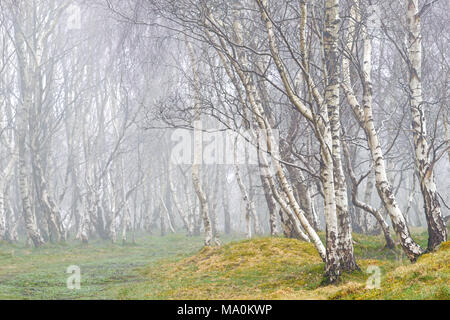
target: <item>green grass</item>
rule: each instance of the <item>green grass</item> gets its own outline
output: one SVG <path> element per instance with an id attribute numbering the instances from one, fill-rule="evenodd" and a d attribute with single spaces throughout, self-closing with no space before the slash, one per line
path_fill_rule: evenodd
<path id="1" fill-rule="evenodd" d="M 162 236 L 140 236 L 135 244 L 124 245 L 101 241 L 94 241 L 87 245 L 71 242 L 64 245 L 48 245 L 39 249 L 33 249 L 20 245 L 0 244 L 0 299 L 449 299 L 449 275 L 450 245 L 446 242 L 438 252 L 422 256 L 416 264 L 410 264 L 399 247 L 393 250 L 385 249 L 383 237 L 354 235 L 355 252 L 361 271 L 342 275 L 339 285 L 323 285 L 323 264 L 312 244 L 285 238 L 260 238 L 239 241 L 239 237 L 221 239 L 224 246 L 213 248 L 202 248 L 202 237 L 187 237 L 181 234 Z M 71 264 L 81 267 L 81 290 L 69 290 L 65 282 L 70 275 L 65 272 Z M 370 264 L 381 268 L 381 288 L 369 290 L 364 287 L 369 275 L 365 272 Z M 426 232 L 415 231 L 414 238 L 425 248 L 427 239 Z"/>
<path id="2" fill-rule="evenodd" d="M 389 271 L 383 274 L 381 285 L 378 289 L 367 290 L 362 283 L 350 282 L 345 284 L 334 294 L 329 298 L 340 299 L 412 299 L 416 300 L 429 299 L 435 299 L 450 300 L 450 241 L 442 244 L 436 252 L 426 254 L 421 256 L 416 263 L 412 264 L 405 262 Z"/>
<path id="3" fill-rule="evenodd" d="M 139 267 L 154 265 L 158 261 L 164 259 L 168 262 L 183 258 L 197 251 L 202 245 L 202 240 L 199 236 L 189 238 L 181 234 L 173 234 L 165 237 L 153 236 L 143 236 L 138 238 L 135 244 L 114 244 L 103 241 L 93 241 L 86 246 L 74 241 L 64 245 L 47 245 L 38 249 L 30 248 L 20 245 L 0 244 L 0 299 L 112 299 L 116 298 L 109 289 L 126 284 L 132 284 L 146 280 L 138 271 Z M 81 270 L 81 290 L 71 290 L 67 288 L 66 282 L 70 274 L 65 273 L 70 265 L 78 265 Z"/>

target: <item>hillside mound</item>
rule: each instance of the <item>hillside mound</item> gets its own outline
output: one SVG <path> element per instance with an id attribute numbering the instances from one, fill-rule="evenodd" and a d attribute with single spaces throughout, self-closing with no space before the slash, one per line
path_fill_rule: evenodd
<path id="1" fill-rule="evenodd" d="M 161 282 L 161 267 L 165 269 L 166 289 L 161 291 L 157 298 L 182 299 L 280 299 L 297 298 L 291 294 L 303 289 L 317 287 L 323 279 L 323 264 L 317 252 L 312 244 L 293 239 L 279 238 L 260 238 L 229 243 L 219 247 L 205 247 L 196 254 L 177 262 L 146 270 L 146 275 Z"/>
<path id="2" fill-rule="evenodd" d="M 344 285 L 332 298 L 339 299 L 437 299 L 446 300 L 450 299 L 450 240 L 440 245 L 442 246 L 435 252 L 425 254 L 420 257 L 417 262 L 413 264 L 407 263 L 398 267 L 391 271 L 381 278 L 380 289 L 365 289 L 365 285 L 351 282 Z"/>
<path id="3" fill-rule="evenodd" d="M 443 244 L 437 252 L 424 255 L 414 265 L 405 260 L 387 259 L 373 259 L 374 253 L 383 250 L 382 242 L 366 255 L 358 257 L 357 261 L 362 271 L 343 274 L 339 285 L 323 285 L 324 265 L 312 244 L 292 239 L 274 237 L 246 240 L 227 244 L 220 247 L 205 247 L 192 256 L 176 261 L 164 261 L 142 270 L 147 280 L 130 288 L 120 294 L 121 298 L 186 299 L 337 299 L 449 299 L 449 276 L 450 246 L 449 242 Z M 369 266 L 378 266 L 381 274 L 381 285 L 379 289 L 366 289 L 366 281 L 372 275 L 366 272 Z M 364 252 L 368 249 L 367 244 L 356 244 L 355 251 Z M 379 252 L 381 257 L 388 256 L 383 252 Z"/>
<path id="4" fill-rule="evenodd" d="M 277 266 L 284 265 L 302 266 L 306 264 L 316 263 L 320 263 L 321 260 L 312 244 L 293 239 L 279 238 L 262 238 L 260 239 L 246 240 L 238 242 L 233 242 L 221 247 L 205 247 L 195 255 L 179 262 L 180 267 L 188 264 L 195 265 L 198 272 L 219 271 L 241 272 L 247 270 L 273 271 Z"/>

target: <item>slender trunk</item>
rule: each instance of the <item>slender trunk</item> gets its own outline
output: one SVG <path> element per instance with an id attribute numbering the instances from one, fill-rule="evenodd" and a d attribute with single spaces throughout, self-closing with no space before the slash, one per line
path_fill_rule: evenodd
<path id="1" fill-rule="evenodd" d="M 172 169 L 173 171 L 172 165 L 170 160 L 169 159 L 168 166 L 168 179 L 169 189 L 176 208 L 179 213 L 179 214 L 188 233 L 188 236 L 192 236 L 193 232 L 193 225 L 189 220 L 188 214 L 186 214 L 190 211 L 184 211 L 179 202 L 177 194 L 177 190 L 173 181 L 172 176 Z"/>
<path id="2" fill-rule="evenodd" d="M 5 194 L 3 191 L 4 187 L 2 183 L 0 183 L 0 242 L 6 240 L 6 218 L 5 201 L 5 197 L 4 199 Z"/>
<path id="3" fill-rule="evenodd" d="M 363 202 L 369 204 L 367 203 L 371 203 L 372 196 L 374 185 L 375 177 L 375 173 L 373 167 L 372 169 L 371 167 L 370 172 L 367 177 L 367 181 L 366 186 L 364 191 Z M 369 230 L 368 221 L 368 219 L 365 219 L 366 224 L 365 225 L 366 234 Z"/>
<path id="4" fill-rule="evenodd" d="M 410 109 L 412 117 L 412 126 L 414 142 L 416 163 L 424 205 L 428 229 L 428 250 L 432 251 L 441 243 L 447 241 L 447 229 L 441 213 L 440 205 L 434 180 L 433 165 L 430 161 L 430 148 L 427 141 L 427 133 L 425 113 L 425 104 L 422 98 L 422 68 L 421 64 L 422 56 L 422 46 L 420 26 L 419 0 L 405 0 L 407 7 L 408 40 L 409 76 L 409 97 Z"/>
<path id="5" fill-rule="evenodd" d="M 194 129 L 194 162 L 192 166 L 192 180 L 200 205 L 201 216 L 203 221 L 205 236 L 205 245 L 210 246 L 216 243 L 212 232 L 211 221 L 209 216 L 207 198 L 202 186 L 202 183 L 200 179 L 199 167 L 202 161 L 202 127 L 200 119 L 200 94 L 199 81 L 196 67 L 196 62 L 194 52 L 190 42 L 186 41 L 187 46 L 191 61 L 191 65 L 193 70 L 194 80 L 194 108 L 195 112 L 193 125 Z"/>
<path id="6" fill-rule="evenodd" d="M 391 248 L 391 249 L 395 247 L 394 241 L 391 235 L 389 226 L 379 211 L 375 209 L 369 205 L 370 201 L 365 201 L 370 199 L 365 198 L 364 202 L 359 201 L 357 196 L 358 190 L 358 186 L 359 184 L 357 180 L 350 161 L 349 153 L 347 145 L 344 142 L 343 147 L 346 160 L 347 169 L 352 183 L 352 199 L 353 203 L 356 207 L 361 209 L 373 215 L 381 227 L 383 231 L 385 237 L 386 243 L 386 247 Z"/>
<path id="7" fill-rule="evenodd" d="M 267 0 L 257 0 L 262 19 L 266 27 L 271 54 L 273 58 L 282 81 L 288 97 L 299 112 L 314 125 L 316 136 L 319 138 L 321 147 L 321 179 L 324 191 L 324 204 L 326 224 L 326 254 L 321 255 L 325 260 L 325 272 L 328 278 L 332 282 L 337 281 L 340 271 L 340 259 L 338 249 L 338 223 L 336 215 L 336 202 L 334 186 L 333 163 L 331 151 L 332 147 L 332 137 L 329 123 L 327 105 L 323 103 L 317 88 L 313 83 L 307 72 L 303 69 L 309 88 L 318 104 L 321 108 L 320 114 L 317 118 L 312 112 L 301 100 L 297 95 L 292 87 L 284 65 L 280 56 L 273 29 L 273 24 L 268 15 L 267 8 Z M 327 99 L 331 99 L 330 103 L 337 100 L 337 96 L 329 90 L 327 90 L 328 94 Z M 336 11 L 335 17 L 339 8 L 327 2 L 327 11 L 332 10 Z M 326 35 L 328 38 L 330 30 L 327 30 Z M 331 15 L 327 14 L 328 18 Z"/>
<path id="8" fill-rule="evenodd" d="M 275 236 L 277 234 L 276 215 L 276 210 L 277 210 L 275 201 L 271 191 L 270 188 L 269 182 L 268 182 L 266 177 L 261 171 L 261 165 L 262 165 L 261 161 L 259 161 L 260 173 L 260 177 L 264 193 L 269 213 L 269 222 L 270 232 L 271 236 Z"/>
<path id="9" fill-rule="evenodd" d="M 14 29 L 16 52 L 18 62 L 19 76 L 19 84 L 22 100 L 17 111 L 17 128 L 16 133 L 18 149 L 19 185 L 20 194 L 22 205 L 22 209 L 25 225 L 29 239 L 30 238 L 36 248 L 45 243 L 38 228 L 35 214 L 32 209 L 30 199 L 30 194 L 28 178 L 27 153 L 28 119 L 33 103 L 32 97 L 33 87 L 31 83 L 32 79 L 32 69 L 27 62 L 27 51 L 23 31 L 18 20 L 14 20 Z M 30 13 L 29 6 L 26 6 L 23 14 Z"/>
<path id="10" fill-rule="evenodd" d="M 237 153 L 238 145 L 239 144 L 238 135 L 236 135 L 233 151 L 234 157 L 234 164 L 235 174 L 238 185 L 241 192 L 242 200 L 244 204 L 245 208 L 246 233 L 246 236 L 249 240 L 252 236 L 252 232 L 251 217 L 256 214 L 254 204 L 249 198 L 249 196 L 242 179 L 240 171 Z"/>
<path id="11" fill-rule="evenodd" d="M 32 148 L 33 176 L 35 184 L 36 191 L 39 201 L 44 212 L 46 217 L 49 230 L 49 235 L 52 242 L 58 242 L 64 240 L 64 228 L 62 224 L 61 219 L 60 211 L 52 197 L 49 192 L 49 187 L 47 181 L 45 177 L 41 158 L 39 154 L 39 148 L 36 147 L 37 142 L 33 138 L 34 144 L 32 141 Z"/>
<path id="12" fill-rule="evenodd" d="M 19 220 L 16 215 L 15 210 L 13 210 L 10 197 L 9 196 L 8 188 L 6 188 L 4 198 L 5 215 L 6 217 L 7 227 L 6 240 L 12 243 L 14 242 L 18 242 L 19 238 L 19 236 L 17 230 L 19 224 Z"/>
<path id="13" fill-rule="evenodd" d="M 175 231 L 172 220 L 169 213 L 169 209 L 168 209 L 164 200 L 162 196 L 160 194 L 160 200 L 166 214 L 169 230 L 173 233 L 175 233 Z M 161 212 L 161 221 L 165 220 L 164 219 L 164 216 Z M 162 223 L 163 225 L 163 222 Z"/>
<path id="14" fill-rule="evenodd" d="M 0 178 L 0 242 L 6 240 L 7 234 L 7 219 L 6 212 L 7 212 L 6 208 L 8 200 L 8 192 L 10 180 L 14 169 L 15 161 L 15 155 L 9 161 Z"/>
<path id="15" fill-rule="evenodd" d="M 279 203 L 280 207 L 280 217 L 282 229 L 286 237 L 300 239 L 305 241 L 310 242 L 310 238 L 301 230 L 301 223 L 295 213 L 292 212 L 290 203 L 288 199 L 283 194 L 283 192 L 279 193 L 275 185 L 274 179 L 269 171 L 269 167 L 268 163 L 264 157 L 258 142 L 258 155 L 260 166 L 261 174 L 265 179 L 269 186 L 271 192 L 275 200 Z"/>
<path id="16" fill-rule="evenodd" d="M 160 232 L 161 236 L 165 236 L 166 235 L 166 231 L 164 215 L 162 211 L 161 206 L 159 206 L 158 209 L 159 216 L 160 222 Z"/>
<path id="17" fill-rule="evenodd" d="M 318 224 L 315 216 L 313 210 L 312 202 L 309 189 L 301 170 L 288 165 L 287 170 L 291 179 L 293 182 L 293 186 L 294 192 L 299 200 L 299 204 L 304 211 L 309 222 L 315 230 L 318 230 Z M 287 141 L 281 140 L 281 151 L 282 159 L 287 162 L 295 164 L 297 162 L 292 155 L 289 149 Z"/>
<path id="18" fill-rule="evenodd" d="M 404 210 L 406 218 L 411 221 L 410 215 L 409 212 L 412 206 L 413 200 L 414 202 L 414 197 L 416 193 L 416 183 L 415 174 L 413 174 L 412 177 L 412 187 L 411 184 L 411 180 L 409 185 L 411 188 L 408 198 L 405 210 Z"/>
<path id="19" fill-rule="evenodd" d="M 26 133 L 26 118 L 27 110 L 26 109 L 19 112 L 18 126 L 19 128 L 17 133 L 18 137 L 18 154 L 19 176 L 19 185 L 21 197 L 23 214 L 25 224 L 29 238 L 30 238 L 35 246 L 38 247 L 42 245 L 44 241 L 38 228 L 35 215 L 32 209 L 30 199 L 30 193 L 28 179 L 28 174 L 26 156 L 26 141 L 25 137 Z M 25 98 L 24 101 L 24 106 L 31 102 Z"/>
<path id="20" fill-rule="evenodd" d="M 260 222 L 259 216 L 255 206 L 255 200 L 254 202 L 255 196 L 255 189 L 253 185 L 252 178 L 252 171 L 248 165 L 247 166 L 248 177 L 249 185 L 249 200 L 252 205 L 253 209 L 251 212 L 252 213 L 253 225 L 255 232 L 255 234 L 260 235 L 264 234 L 263 233 Z"/>
<path id="21" fill-rule="evenodd" d="M 268 148 L 267 151 L 273 155 L 278 155 L 277 149 L 277 145 L 274 139 L 271 127 L 269 125 L 264 110 L 258 101 L 262 101 L 256 96 L 257 91 L 252 79 L 248 73 L 244 73 L 235 62 L 232 62 L 243 84 L 251 107 L 255 115 L 259 127 L 264 134 L 263 136 L 265 143 L 260 145 Z M 284 171 L 280 163 L 276 157 L 272 158 L 276 174 L 282 189 L 289 201 L 290 206 L 318 251 L 322 259 L 326 259 L 325 249 L 320 239 L 315 231 L 311 226 L 305 216 L 305 214 L 296 201 L 290 184 L 289 184 Z M 265 9 L 266 8 L 265 1 L 263 1 L 261 12 L 263 19 L 267 26 L 268 31 L 272 29 L 270 20 L 267 16 Z M 242 64 L 246 70 L 250 70 L 245 53 L 244 51 L 239 57 Z M 236 20 L 235 27 L 238 38 L 238 44 L 242 45 L 242 38 L 239 31 L 240 28 Z"/>
<path id="22" fill-rule="evenodd" d="M 341 153 L 341 145 L 340 141 L 341 135 L 339 104 L 339 71 L 338 36 L 340 24 L 339 11 L 339 0 L 327 0 L 325 3 L 325 31 L 323 36 L 324 40 L 324 53 L 326 65 L 327 83 L 325 93 L 325 100 L 327 105 L 332 141 L 332 154 L 334 187 L 336 206 L 336 212 L 338 223 L 338 253 L 340 260 L 340 266 L 342 270 L 350 271 L 358 269 L 354 255 L 352 236 L 352 232 L 350 216 L 348 211 L 347 194 L 346 184 L 342 166 Z"/>
<path id="23" fill-rule="evenodd" d="M 447 150 L 449 165 L 450 163 L 450 132 L 448 122 L 448 112 L 444 112 L 443 115 L 443 123 L 445 134 L 446 146 L 447 144 L 448 152 Z"/>
<path id="24" fill-rule="evenodd" d="M 87 195 L 82 197 L 82 209 L 80 212 L 80 220 L 79 229 L 76 238 L 80 240 L 82 241 L 80 242 L 87 244 L 89 239 L 89 225 L 90 221 L 89 216 L 89 200 L 87 199 Z"/>
<path id="25" fill-rule="evenodd" d="M 223 200 L 222 200 L 224 219 L 224 233 L 226 234 L 230 234 L 231 232 L 230 220 L 231 220 L 229 208 L 228 188 L 227 185 L 224 185 L 223 194 L 222 192 Z"/>
<path id="26" fill-rule="evenodd" d="M 422 251 L 419 245 L 412 239 L 408 226 L 398 205 L 390 182 L 387 177 L 385 161 L 374 123 L 372 112 L 372 94 L 371 71 L 371 39 L 363 27 L 364 37 L 364 56 L 363 69 L 364 73 L 363 90 L 363 108 L 361 108 L 351 87 L 350 76 L 350 62 L 348 58 L 343 57 L 343 67 L 344 79 L 343 86 L 348 101 L 365 132 L 371 154 L 375 172 L 376 188 L 385 208 L 389 214 L 394 228 L 404 250 L 410 260 L 415 261 Z M 349 35 L 353 36 L 355 29 L 353 19 L 350 19 Z M 347 43 L 347 49 L 350 53 L 351 43 L 350 36 L 348 36 Z M 353 6 L 351 10 L 355 10 Z"/>
<path id="27" fill-rule="evenodd" d="M 211 212 L 210 216 L 211 220 L 211 225 L 213 237 L 218 241 L 217 219 L 217 218 L 218 190 L 219 184 L 218 182 L 219 172 L 220 171 L 216 170 L 216 175 L 215 180 L 212 181 L 214 185 L 211 197 L 210 203 L 212 204 L 211 207 Z"/>
<path id="28" fill-rule="evenodd" d="M 125 243 L 127 240 L 127 230 L 129 229 L 131 222 L 129 203 L 127 198 L 127 194 L 125 190 L 125 186 L 124 175 L 125 175 L 124 168 L 123 158 L 121 155 L 118 161 L 119 161 L 119 165 L 120 185 L 120 189 L 122 204 L 121 203 L 122 211 L 122 243 Z"/>

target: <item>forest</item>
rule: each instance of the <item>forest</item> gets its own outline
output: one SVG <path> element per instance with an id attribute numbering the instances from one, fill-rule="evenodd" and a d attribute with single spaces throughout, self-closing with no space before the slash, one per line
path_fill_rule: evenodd
<path id="1" fill-rule="evenodd" d="M 450 212 L 450 1 L 439 0 L 0 0 L 0 299 L 397 299 L 450 300 L 450 245 L 448 239 Z"/>

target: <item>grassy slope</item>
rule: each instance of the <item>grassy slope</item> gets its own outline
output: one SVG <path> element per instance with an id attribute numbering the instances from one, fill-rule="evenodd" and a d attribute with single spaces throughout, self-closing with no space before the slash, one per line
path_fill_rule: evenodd
<path id="1" fill-rule="evenodd" d="M 342 286 L 331 298 L 340 299 L 443 299 L 447 300 L 450 299 L 450 240 L 441 245 L 438 251 L 421 256 L 416 263 L 412 264 L 406 263 L 389 272 L 382 278 L 382 282 L 379 289 L 368 290 L 360 283 L 354 282 L 350 282 Z"/>
<path id="2" fill-rule="evenodd" d="M 355 251 L 362 271 L 343 275 L 341 284 L 334 286 L 322 286 L 323 265 L 311 244 L 285 238 L 262 238 L 228 243 L 231 239 L 223 240 L 227 244 L 219 248 L 202 248 L 201 238 L 187 238 L 182 235 L 171 235 L 163 238 L 146 236 L 139 238 L 136 245 L 118 245 L 102 242 L 95 242 L 85 246 L 73 243 L 63 246 L 50 245 L 38 250 L 4 244 L 0 244 L 0 299 L 185 299 L 381 299 L 417 299 L 428 298 L 449 299 L 449 278 L 450 244 L 444 244 L 439 252 L 423 256 L 413 266 L 407 262 L 400 249 L 392 250 L 383 249 L 383 238 L 355 235 Z M 70 290 L 66 288 L 66 268 L 70 265 L 81 266 L 82 279 L 81 290 Z M 380 266 L 382 273 L 381 289 L 365 290 L 365 282 L 369 275 L 364 272 L 370 264 Z M 423 246 L 426 242 L 426 234 L 422 233 L 415 238 Z"/>
<path id="3" fill-rule="evenodd" d="M 158 265 L 143 268 L 139 271 L 149 280 L 137 284 L 114 288 L 115 294 L 120 299 L 139 299 L 143 298 L 160 299 L 449 299 L 450 255 L 450 243 L 444 244 L 439 252 L 425 255 L 415 264 L 411 265 L 399 248 L 395 250 L 383 249 L 383 238 L 355 235 L 356 244 L 355 249 L 361 271 L 343 275 L 341 283 L 337 285 L 323 285 L 323 264 L 311 244 L 285 238 L 264 238 L 234 242 L 218 248 L 204 248 L 195 255 L 173 263 L 162 262 Z M 380 267 L 382 276 L 380 289 L 369 290 L 365 288 L 369 275 L 365 272 L 372 264 Z M 424 246 L 426 242 L 426 234 L 416 235 L 416 240 Z M 153 284 L 158 283 L 156 290 Z"/>

